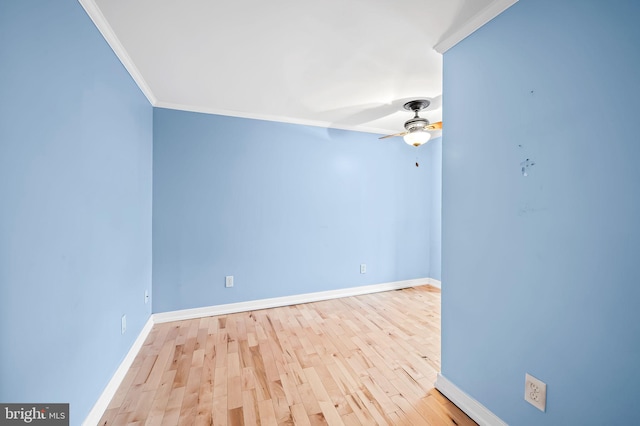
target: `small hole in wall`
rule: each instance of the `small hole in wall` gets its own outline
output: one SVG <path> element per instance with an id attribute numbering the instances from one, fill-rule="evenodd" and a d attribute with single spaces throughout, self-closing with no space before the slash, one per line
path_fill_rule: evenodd
<path id="1" fill-rule="evenodd" d="M 416 167 L 419 167 L 419 163 L 417 162 L 415 163 Z"/>

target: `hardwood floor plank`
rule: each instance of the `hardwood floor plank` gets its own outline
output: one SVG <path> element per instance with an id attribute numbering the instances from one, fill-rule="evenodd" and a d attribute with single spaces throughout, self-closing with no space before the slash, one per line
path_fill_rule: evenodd
<path id="1" fill-rule="evenodd" d="M 280 380 L 269 382 L 269 387 L 271 396 L 271 400 L 274 408 L 274 413 L 276 420 L 278 424 L 283 424 L 292 423 L 292 418 L 287 398 Z"/>
<path id="2" fill-rule="evenodd" d="M 428 419 L 422 416 L 410 402 L 405 398 L 399 394 L 391 397 L 392 401 L 397 405 L 404 414 L 406 419 L 408 419 L 410 425 L 430 424 L 429 423 Z M 395 412 L 398 413 L 398 411 Z"/>
<path id="3" fill-rule="evenodd" d="M 161 426 L 176 426 L 179 422 L 180 410 L 182 402 L 184 395 L 185 388 L 184 387 L 180 388 L 173 388 L 170 394 L 170 396 L 167 404 L 167 408 L 162 419 Z"/>
<path id="4" fill-rule="evenodd" d="M 344 423 L 340 420 L 340 415 L 336 409 L 335 405 L 326 389 L 325 385 L 315 367 L 304 369 L 304 372 L 308 379 L 312 391 L 315 396 L 321 411 L 329 424 L 336 425 L 340 425 Z"/>
<path id="5" fill-rule="evenodd" d="M 222 395 L 224 396 L 214 397 L 212 407 L 212 417 L 213 425 L 227 425 L 228 421 L 227 399 L 226 395 Z"/>
<path id="6" fill-rule="evenodd" d="M 145 425 L 153 426 L 161 424 L 168 406 L 171 393 L 172 386 L 176 371 L 174 370 L 166 370 L 163 375 L 158 389 L 156 393 L 150 410 L 146 419 Z"/>
<path id="7" fill-rule="evenodd" d="M 138 373 L 139 367 L 132 367 L 127 373 L 120 386 L 109 405 L 109 409 L 116 410 L 116 415 L 126 398 L 128 389 L 132 386 L 134 380 Z"/>
<path id="8" fill-rule="evenodd" d="M 242 408 L 243 410 L 243 417 L 247 425 L 261 425 L 260 418 L 258 415 L 258 407 L 256 398 L 255 394 L 255 390 L 245 390 L 242 392 L 243 400 Z"/>
<path id="9" fill-rule="evenodd" d="M 291 409 L 292 416 L 295 426 L 310 426 L 311 424 L 309 420 L 309 417 L 305 409 L 304 405 L 300 404 L 295 404 L 290 407 Z"/>
<path id="10" fill-rule="evenodd" d="M 389 425 L 398 424 L 389 421 L 388 415 L 383 412 L 379 404 L 374 401 L 371 395 L 365 389 L 357 391 L 355 395 L 353 395 L 354 399 L 360 408 L 371 416 L 375 420 L 375 424 L 382 425 Z"/>
<path id="11" fill-rule="evenodd" d="M 308 416 L 310 416 L 321 413 L 321 408 L 309 383 L 301 383 L 298 387 L 301 399 L 306 411 Z"/>
<path id="12" fill-rule="evenodd" d="M 227 380 L 227 366 L 223 367 L 219 367 L 215 368 L 214 375 L 214 382 L 213 395 L 214 399 L 227 396 L 228 385 Z"/>
<path id="13" fill-rule="evenodd" d="M 244 417 L 242 407 L 236 407 L 238 408 L 229 409 L 228 414 L 228 423 L 226 423 L 230 426 L 243 426 L 244 424 Z"/>
<path id="14" fill-rule="evenodd" d="M 205 341 L 205 353 L 202 366 L 202 371 L 198 397 L 196 420 L 196 424 L 212 424 L 212 419 L 211 408 L 213 400 L 213 394 L 215 386 L 215 340 L 213 335 L 209 334 L 211 329 L 211 320 L 206 323 L 207 334 Z"/>
<path id="15" fill-rule="evenodd" d="M 398 407 L 384 391 L 369 377 L 362 377 L 361 379 L 373 402 L 380 406 L 384 413 L 389 413 L 397 411 Z"/>
<path id="16" fill-rule="evenodd" d="M 144 385 L 144 391 L 154 390 L 158 388 L 166 370 L 166 366 L 172 354 L 174 349 L 172 345 L 169 344 L 157 349 L 159 349 L 159 353 L 148 377 Z"/>
<path id="17" fill-rule="evenodd" d="M 259 346 L 255 346 L 250 349 L 252 354 L 252 359 L 254 367 L 255 381 L 255 385 L 256 393 L 258 401 L 266 400 L 271 398 L 270 390 L 269 389 L 267 376 L 266 376 L 264 364 L 261 351 Z"/>
<path id="18" fill-rule="evenodd" d="M 148 418 L 154 399 L 157 390 L 154 389 L 149 391 L 142 391 L 141 396 L 138 401 L 138 403 L 132 413 L 132 415 L 129 420 L 129 422 L 144 422 Z"/>
<path id="19" fill-rule="evenodd" d="M 259 417 L 262 425 L 267 426 L 275 426 L 278 424 L 276 418 L 273 405 L 271 400 L 264 400 L 258 402 L 258 407 Z"/>
<path id="20" fill-rule="evenodd" d="M 338 387 L 339 391 L 344 395 L 349 395 L 353 393 L 358 389 L 359 385 L 358 383 L 346 369 L 343 363 L 339 359 L 334 361 L 326 366 L 333 379 Z"/>
<path id="21" fill-rule="evenodd" d="M 440 291 L 432 287 L 424 286 L 394 291 L 246 312 L 160 324 L 154 326 L 100 421 L 100 425 L 196 426 L 227 425 L 402 425 L 468 426 L 476 424 L 433 387 L 440 365 Z"/>
<path id="22" fill-rule="evenodd" d="M 234 409 L 242 406 L 242 380 L 240 366 L 240 358 L 237 352 L 228 354 L 227 373 L 227 399 L 228 409 Z"/>
<path id="23" fill-rule="evenodd" d="M 192 425 L 195 421 L 197 414 L 198 401 L 200 385 L 202 374 L 202 367 L 200 366 L 191 369 L 186 386 L 180 412 L 180 419 L 179 424 Z"/>
<path id="24" fill-rule="evenodd" d="M 326 419 L 327 423 L 333 426 L 337 426 L 344 425 L 344 421 L 331 402 L 327 401 L 319 401 L 319 403 L 322 413 Z"/>
<path id="25" fill-rule="evenodd" d="M 302 403 L 295 380 L 292 376 L 293 372 L 286 372 L 283 374 L 281 374 L 280 379 L 285 397 L 287 402 L 289 406 L 298 405 Z"/>

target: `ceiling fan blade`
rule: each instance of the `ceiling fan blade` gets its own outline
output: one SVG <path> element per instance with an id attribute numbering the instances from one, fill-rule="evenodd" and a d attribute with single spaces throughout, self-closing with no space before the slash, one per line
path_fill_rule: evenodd
<path id="1" fill-rule="evenodd" d="M 442 129 L 442 121 L 434 123 L 433 123 L 427 126 L 426 127 L 427 130 L 438 130 Z"/>
<path id="2" fill-rule="evenodd" d="M 380 139 L 384 139 L 392 137 L 403 136 L 409 133 L 405 131 L 405 132 L 398 133 L 394 134 L 386 135 L 379 138 Z"/>

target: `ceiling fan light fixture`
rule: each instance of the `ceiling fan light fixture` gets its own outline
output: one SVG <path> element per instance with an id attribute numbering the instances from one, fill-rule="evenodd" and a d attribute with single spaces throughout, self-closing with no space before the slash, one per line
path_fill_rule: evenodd
<path id="1" fill-rule="evenodd" d="M 422 145 L 429 141 L 432 135 L 427 131 L 423 129 L 417 129 L 406 134 L 403 138 L 406 143 L 413 146 L 417 147 Z"/>

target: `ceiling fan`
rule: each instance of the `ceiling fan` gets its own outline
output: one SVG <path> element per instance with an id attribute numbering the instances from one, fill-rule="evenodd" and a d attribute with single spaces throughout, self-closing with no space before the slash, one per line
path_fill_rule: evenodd
<path id="1" fill-rule="evenodd" d="M 414 117 L 406 121 L 404 124 L 406 131 L 399 133 L 383 136 L 378 139 L 382 139 L 399 136 L 403 136 L 406 143 L 417 147 L 429 141 L 431 137 L 430 130 L 438 130 L 442 129 L 442 121 L 431 124 L 426 118 L 419 117 L 418 113 L 426 108 L 430 105 L 430 101 L 426 99 L 417 99 L 405 103 L 403 106 L 405 110 L 414 112 Z"/>

